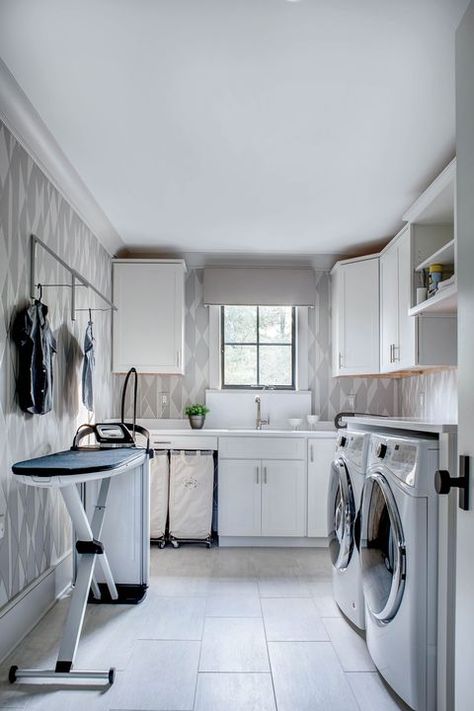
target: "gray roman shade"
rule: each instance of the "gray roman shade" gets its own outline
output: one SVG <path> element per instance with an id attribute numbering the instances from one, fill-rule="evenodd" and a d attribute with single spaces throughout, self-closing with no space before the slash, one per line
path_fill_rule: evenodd
<path id="1" fill-rule="evenodd" d="M 313 268 L 261 267 L 209 267 L 204 269 L 204 289 L 203 300 L 205 305 L 272 305 L 315 306 L 315 280 Z"/>

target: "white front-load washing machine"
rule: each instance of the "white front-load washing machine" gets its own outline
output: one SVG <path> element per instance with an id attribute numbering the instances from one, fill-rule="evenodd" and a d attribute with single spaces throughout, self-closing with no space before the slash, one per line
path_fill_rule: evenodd
<path id="1" fill-rule="evenodd" d="M 365 627 L 365 614 L 358 552 L 356 545 L 356 525 L 365 475 L 369 438 L 368 433 L 339 430 L 335 457 L 331 467 L 328 495 L 328 536 L 329 548 L 332 565 L 333 589 L 335 600 L 342 612 L 361 630 Z"/>
<path id="2" fill-rule="evenodd" d="M 368 649 L 378 670 L 393 689 L 415 711 L 433 711 L 436 707 L 438 503 L 434 485 L 434 475 L 438 465 L 438 439 L 403 436 L 385 436 L 372 434 L 370 440 L 367 469 L 361 504 L 359 535 L 359 553 L 366 610 L 366 637 Z"/>

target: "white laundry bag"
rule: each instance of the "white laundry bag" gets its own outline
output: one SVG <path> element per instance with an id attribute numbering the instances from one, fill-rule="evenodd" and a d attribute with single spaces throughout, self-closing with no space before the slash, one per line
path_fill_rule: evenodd
<path id="1" fill-rule="evenodd" d="M 169 487 L 169 459 L 167 451 L 155 451 L 154 456 L 150 461 L 150 539 L 161 539 L 165 536 L 168 511 Z"/>
<path id="2" fill-rule="evenodd" d="M 210 537 L 213 505 L 214 463 L 212 452 L 196 452 L 188 455 L 183 451 L 176 452 L 172 451 L 171 456 L 169 507 L 169 533 L 171 537 L 178 539 L 190 539 L 203 540 Z"/>

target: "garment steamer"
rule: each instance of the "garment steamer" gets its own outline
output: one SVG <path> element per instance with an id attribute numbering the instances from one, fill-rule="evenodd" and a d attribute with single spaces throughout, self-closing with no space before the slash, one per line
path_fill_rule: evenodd
<path id="1" fill-rule="evenodd" d="M 125 379 L 122 392 L 121 409 L 121 421 L 118 423 L 106 423 L 84 424 L 79 427 L 74 438 L 72 449 L 102 449 L 130 447 L 136 447 L 136 434 L 138 433 L 147 438 L 147 444 L 146 448 L 149 449 L 150 436 L 148 430 L 136 424 L 137 401 L 138 385 L 138 374 L 136 368 L 132 367 L 128 372 Z M 125 406 L 129 379 L 134 374 L 133 409 L 133 418 L 131 423 L 125 423 Z M 90 435 L 94 435 L 96 441 L 94 445 L 85 445 L 79 447 L 80 441 Z"/>

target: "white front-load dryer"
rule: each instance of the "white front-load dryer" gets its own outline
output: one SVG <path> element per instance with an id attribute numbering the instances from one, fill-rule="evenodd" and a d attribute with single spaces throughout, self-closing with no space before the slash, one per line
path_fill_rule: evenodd
<path id="1" fill-rule="evenodd" d="M 434 485 L 434 475 L 438 465 L 438 440 L 433 439 L 371 435 L 367 467 L 361 505 L 359 537 L 360 561 L 366 610 L 366 639 L 368 648 L 376 667 L 395 692 L 415 711 L 433 711 L 436 707 L 437 591 L 437 571 L 438 503 Z"/>
<path id="2" fill-rule="evenodd" d="M 360 629 L 365 629 L 365 614 L 358 551 L 356 545 L 356 525 L 365 475 L 369 437 L 367 433 L 341 430 L 338 437 L 335 457 L 331 467 L 328 495 L 328 535 L 329 549 L 332 565 L 333 590 L 336 603 L 347 618 Z"/>

